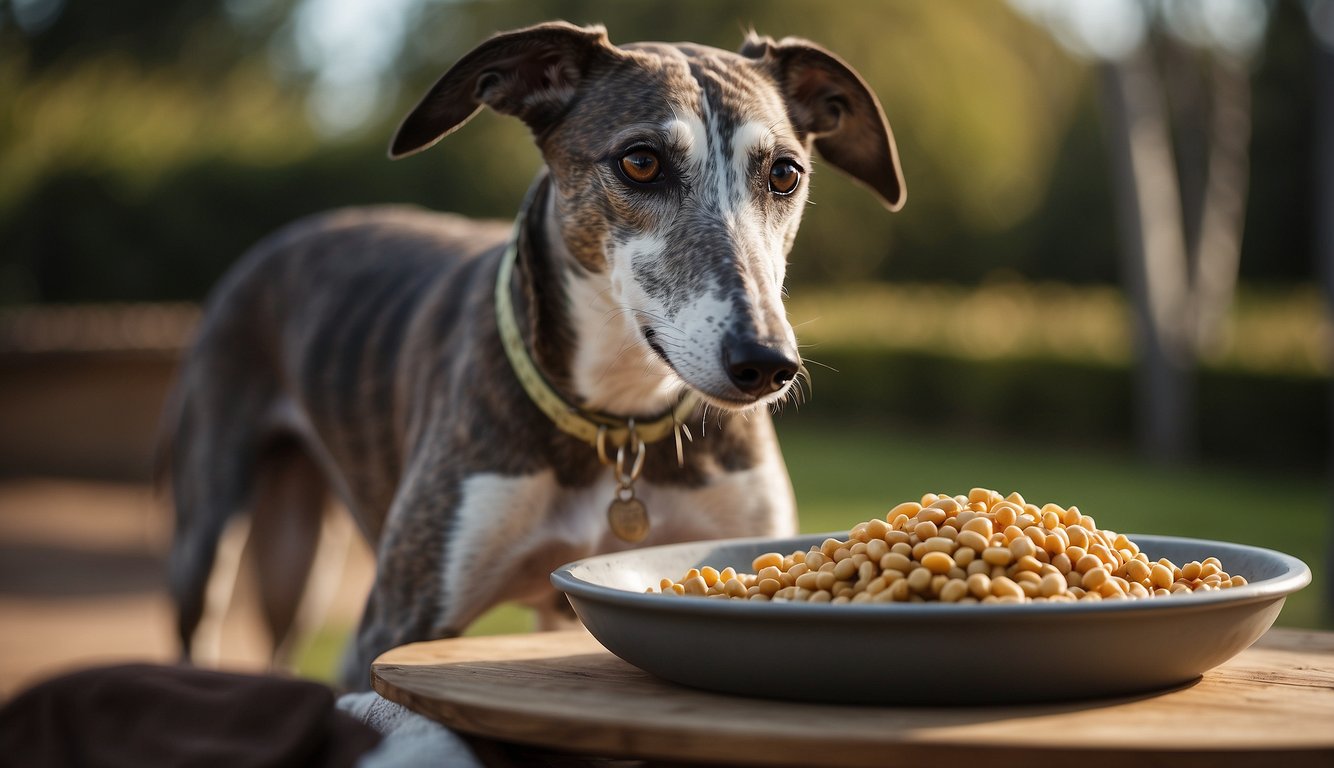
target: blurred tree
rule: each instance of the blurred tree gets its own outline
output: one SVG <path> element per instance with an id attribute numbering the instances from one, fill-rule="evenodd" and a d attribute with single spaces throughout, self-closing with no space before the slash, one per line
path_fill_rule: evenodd
<path id="1" fill-rule="evenodd" d="M 9 0 L 0 6 L 0 31 L 8 48 L 21 41 L 29 71 L 35 73 L 65 64 L 76 58 L 94 58 L 111 53 L 133 57 L 143 65 L 177 61 L 182 43 L 209 20 L 220 21 L 222 4 L 217 0 L 180 0 L 173 2 L 158 0 L 120 0 L 114 3 L 81 3 L 75 9 L 65 0 Z"/>
<path id="2" fill-rule="evenodd" d="M 1313 35 L 1318 43 L 1316 59 L 1317 74 L 1316 87 L 1316 134 L 1318 143 L 1316 155 L 1317 173 L 1316 207 L 1322 214 L 1316 219 L 1317 234 L 1315 254 L 1316 262 L 1316 273 L 1320 278 L 1326 294 L 1328 308 L 1334 313 L 1334 0 L 1314 0 L 1307 5 Z"/>
<path id="3" fill-rule="evenodd" d="M 1316 268 L 1325 294 L 1327 310 L 1334 319 L 1334 0 L 1311 0 L 1306 5 L 1311 31 L 1316 41 L 1316 112 L 1315 116 L 1317 141 L 1316 156 L 1317 171 L 1315 196 L 1317 209 L 1321 213 L 1316 218 L 1317 235 L 1315 252 Z M 1334 622 L 1334 567 L 1326 571 L 1325 590 L 1326 621 Z M 1327 525 L 1326 563 L 1334 563 L 1334 507 L 1331 507 Z M 1334 443 L 1334 378 L 1329 382 L 1331 438 Z M 1331 452 L 1330 481 L 1334 484 L 1334 452 Z"/>
<path id="4" fill-rule="evenodd" d="M 405 200 L 473 214 L 508 216 L 539 163 L 521 127 L 487 116 L 422 157 L 401 164 L 384 161 L 384 142 L 407 105 L 459 56 L 492 32 L 554 18 L 608 25 L 613 41 L 686 38 L 735 50 L 748 27 L 775 36 L 802 35 L 823 43 L 854 64 L 882 97 L 903 150 L 913 199 L 906 213 L 889 217 L 864 192 L 820 165 L 805 230 L 792 259 L 793 282 L 943 275 L 972 281 L 1033 251 L 1026 241 L 997 244 L 994 237 L 1028 218 L 1043 201 L 1084 76 L 1047 37 L 1000 4 L 981 0 L 944 4 L 855 0 L 833 6 L 806 0 L 766 2 L 555 0 L 496 2 L 277 0 L 126 0 L 130 5 L 21 0 L 55 8 L 41 25 L 18 26 L 12 0 L 0 10 L 0 162 L 0 302 L 196 298 L 248 244 L 285 221 L 329 205 Z M 1106 238 L 1090 237 L 1086 255 Z"/>
<path id="5" fill-rule="evenodd" d="M 1139 359 L 1140 437 L 1145 454 L 1164 461 L 1185 458 L 1193 445 L 1191 372 L 1200 355 L 1217 342 L 1235 289 L 1239 267 L 1248 178 L 1251 125 L 1250 61 L 1264 35 L 1269 8 L 1259 0 L 1195 3 L 1184 0 L 1050 3 L 1043 0 L 1013 0 L 1015 4 L 1043 22 L 1072 50 L 1097 59 L 1112 161 L 1112 176 L 1121 235 L 1124 282 L 1136 308 Z"/>
<path id="6" fill-rule="evenodd" d="M 488 115 L 420 158 L 399 164 L 384 161 L 384 145 L 402 111 L 452 62 L 491 32 L 553 18 L 607 23 L 613 41 L 686 38 L 734 50 L 747 27 L 779 37 L 798 34 L 826 44 L 858 68 L 881 97 L 895 130 L 911 190 L 909 207 L 893 217 L 840 175 L 817 164 L 812 199 L 791 265 L 792 285 L 862 280 L 979 282 L 996 272 L 1026 278 L 1098 283 L 1116 280 L 1115 232 L 1091 69 L 1006 4 L 985 0 L 925 4 L 914 0 L 851 0 L 834 4 L 809 0 L 549 0 L 466 2 L 435 0 L 127 0 L 126 4 L 75 3 L 68 0 L 0 0 L 0 302 L 103 300 L 197 299 L 244 247 L 286 221 L 331 205 L 405 201 L 477 215 L 509 216 L 540 161 L 520 125 Z M 1308 275 L 1309 195 L 1292 204 L 1291 190 L 1307 182 L 1309 57 L 1304 17 L 1278 29 L 1256 83 L 1255 203 L 1247 213 L 1247 246 L 1264 257 L 1245 260 L 1250 278 L 1290 280 Z"/>

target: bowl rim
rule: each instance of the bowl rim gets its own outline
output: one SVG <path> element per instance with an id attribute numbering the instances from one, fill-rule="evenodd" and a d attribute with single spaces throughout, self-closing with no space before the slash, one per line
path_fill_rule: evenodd
<path id="1" fill-rule="evenodd" d="M 869 618 L 873 617 L 951 619 L 984 616 L 989 619 L 1032 616 L 1077 616 L 1147 612 L 1205 610 L 1223 605 L 1239 605 L 1285 597 L 1307 586 L 1313 577 L 1307 564 L 1294 556 L 1267 548 L 1215 540 L 1145 534 L 1125 534 L 1143 548 L 1159 545 L 1181 545 L 1240 550 L 1275 561 L 1284 571 L 1276 576 L 1221 590 L 1173 596 L 1169 599 L 1082 601 L 1071 603 L 1004 603 L 1000 604 L 898 603 L 817 604 L 808 602 L 690 599 L 665 599 L 661 594 L 631 591 L 594 583 L 576 576 L 573 569 L 602 560 L 676 549 L 760 545 L 762 549 L 782 551 L 833 536 L 846 538 L 848 531 L 821 534 L 808 534 L 782 538 L 752 537 L 674 543 L 597 555 L 577 560 L 557 568 L 550 577 L 554 586 L 569 596 L 628 608 L 714 617 L 744 617 Z"/>

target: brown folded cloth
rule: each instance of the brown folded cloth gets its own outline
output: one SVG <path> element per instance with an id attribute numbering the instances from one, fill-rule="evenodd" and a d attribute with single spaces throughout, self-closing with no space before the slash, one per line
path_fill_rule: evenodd
<path id="1" fill-rule="evenodd" d="M 352 766 L 381 740 L 378 732 L 334 707 L 333 691 L 318 683 L 268 676 L 233 674 L 187 667 L 137 664 L 94 668 L 54 678 L 25 691 L 0 709 L 0 766 L 97 766 L 134 768 L 175 766 L 244 768 L 266 766 Z"/>

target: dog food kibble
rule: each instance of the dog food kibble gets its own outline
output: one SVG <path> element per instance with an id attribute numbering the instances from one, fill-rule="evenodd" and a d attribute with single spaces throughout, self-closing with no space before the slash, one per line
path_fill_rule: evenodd
<path id="1" fill-rule="evenodd" d="M 966 496 L 927 494 L 918 502 L 906 502 L 893 507 L 884 518 L 855 525 L 846 541 L 830 538 L 806 552 L 762 554 L 751 563 L 752 573 L 738 573 L 734 569 L 692 568 L 679 580 L 663 579 L 656 591 L 665 595 L 836 603 L 889 602 L 1005 603 L 1146 598 L 1228 588 L 1247 584 L 1245 577 L 1228 575 L 1216 557 L 1177 565 L 1166 559 L 1151 561 L 1125 535 L 1098 529 L 1094 520 L 1075 507 L 1029 504 L 1017 492 L 1004 497 L 991 489 L 973 488 Z"/>

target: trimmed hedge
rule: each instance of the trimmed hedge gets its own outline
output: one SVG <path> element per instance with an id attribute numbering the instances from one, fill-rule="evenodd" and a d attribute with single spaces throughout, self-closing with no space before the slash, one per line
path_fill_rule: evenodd
<path id="1" fill-rule="evenodd" d="M 1005 360 L 982 362 L 944 356 L 825 346 L 820 349 L 820 361 L 836 370 L 812 367 L 814 394 L 786 418 L 874 421 L 913 429 L 967 431 L 984 440 L 1016 439 L 1132 449 L 1135 443 L 1135 395 L 1131 369 L 1049 360 Z M 1331 448 L 1331 392 L 1329 380 L 1201 369 L 1196 375 L 1196 445 L 1199 459 L 1322 472 L 1328 466 Z"/>

